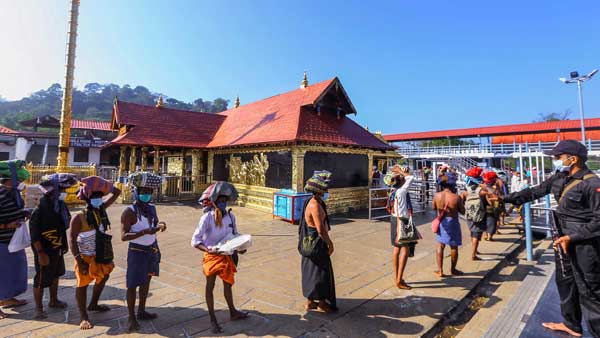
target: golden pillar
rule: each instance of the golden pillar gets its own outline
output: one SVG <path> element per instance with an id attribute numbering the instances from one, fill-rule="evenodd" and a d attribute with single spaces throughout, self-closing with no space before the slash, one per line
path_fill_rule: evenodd
<path id="1" fill-rule="evenodd" d="M 146 171 L 147 170 L 148 162 L 148 147 L 142 147 L 141 150 L 141 169 L 142 171 Z"/>
<path id="2" fill-rule="evenodd" d="M 187 182 L 186 169 L 186 150 L 182 148 L 181 152 L 180 171 L 180 178 L 178 181 L 178 190 L 183 192 L 184 188 L 188 188 L 184 190 L 187 190 L 192 187 L 186 186 L 184 186 L 184 178 Z"/>
<path id="3" fill-rule="evenodd" d="M 124 145 L 120 147 L 120 152 L 119 169 L 118 173 L 119 177 L 123 176 L 125 171 L 126 171 L 126 145 L 125 147 Z"/>
<path id="4" fill-rule="evenodd" d="M 67 46 L 67 60 L 65 81 L 61 113 L 59 139 L 59 147 L 57 171 L 65 171 L 68 165 L 68 158 L 70 143 L 71 114 L 72 112 L 72 100 L 74 73 L 75 57 L 79 6 L 79 0 L 72 0 L 71 3 L 69 28 Z"/>
<path id="5" fill-rule="evenodd" d="M 130 149 L 130 157 L 129 170 L 130 174 L 135 172 L 136 170 L 136 146 L 131 146 Z"/>
<path id="6" fill-rule="evenodd" d="M 373 173 L 373 154 L 370 150 L 368 153 L 368 185 L 369 187 L 372 185 Z"/>
<path id="7" fill-rule="evenodd" d="M 292 189 L 298 192 L 303 191 L 304 187 L 304 157 L 306 152 L 304 149 L 292 148 Z"/>
<path id="8" fill-rule="evenodd" d="M 206 171 L 207 173 L 207 183 L 212 183 L 210 182 L 214 181 L 213 175 L 214 159 L 214 153 L 211 151 L 208 152 L 207 165 Z"/>
<path id="9" fill-rule="evenodd" d="M 153 169 L 154 174 L 158 174 L 160 170 L 160 148 L 157 146 L 155 146 L 154 149 Z"/>
<path id="10" fill-rule="evenodd" d="M 192 167 L 193 189 L 193 193 L 200 193 L 200 186 L 204 183 L 201 179 L 202 166 L 202 162 L 201 151 L 195 148 L 192 152 Z"/>

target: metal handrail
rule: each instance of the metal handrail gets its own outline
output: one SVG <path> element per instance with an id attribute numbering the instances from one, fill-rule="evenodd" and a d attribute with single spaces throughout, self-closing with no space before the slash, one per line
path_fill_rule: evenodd
<path id="1" fill-rule="evenodd" d="M 459 155 L 482 154 L 505 154 L 507 155 L 519 152 L 519 148 L 528 153 L 533 152 L 540 152 L 552 149 L 556 144 L 556 142 L 542 142 L 532 143 L 524 142 L 526 143 L 496 144 L 478 144 L 438 146 L 428 147 L 424 147 L 407 144 L 394 144 L 398 147 L 397 151 L 404 156 L 431 155 Z M 589 151 L 600 151 L 600 140 L 588 140 L 587 145 Z"/>

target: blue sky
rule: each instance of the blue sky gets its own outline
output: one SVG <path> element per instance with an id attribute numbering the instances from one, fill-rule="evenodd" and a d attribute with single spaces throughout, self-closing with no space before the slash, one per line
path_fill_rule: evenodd
<path id="1" fill-rule="evenodd" d="M 600 67 L 600 19 L 600 0 L 562 1 L 540 0 L 491 2 L 487 1 L 277 1 L 91 0 L 81 0 L 75 79 L 78 86 L 91 82 L 141 85 L 188 102 L 199 97 L 210 99 L 220 96 L 232 101 L 238 93 L 243 104 L 296 88 L 305 69 L 311 83 L 339 76 L 359 113 L 355 118 L 361 125 L 388 133 L 528 122 L 536 118 L 538 113 L 571 109 L 573 119 L 578 117 L 576 88 L 559 83 L 558 77 L 565 76 L 572 70 L 587 72 Z M 5 47 L 0 55 L 0 95 L 9 99 L 16 99 L 56 82 L 62 83 L 69 1 L 6 0 L 0 2 L 0 39 Z M 600 117 L 600 80 L 600 76 L 583 86 L 587 117 Z"/>

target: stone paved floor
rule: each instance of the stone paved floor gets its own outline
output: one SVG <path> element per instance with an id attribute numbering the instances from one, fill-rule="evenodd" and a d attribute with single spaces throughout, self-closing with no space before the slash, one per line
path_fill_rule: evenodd
<path id="1" fill-rule="evenodd" d="M 506 230 L 493 242 L 484 242 L 481 251 L 486 259 L 478 262 L 468 260 L 470 245 L 468 229 L 463 224 L 463 243 L 459 268 L 465 272 L 465 276 L 441 279 L 434 276 L 435 252 L 434 238 L 426 222 L 431 216 L 416 218 L 424 238 L 417 246 L 415 257 L 409 260 L 405 279 L 415 287 L 410 291 L 402 291 L 393 287 L 389 226 L 388 222 L 371 222 L 363 218 L 334 218 L 331 235 L 337 249 L 332 257 L 336 279 L 339 313 L 334 314 L 304 313 L 300 277 L 300 258 L 296 250 L 297 240 L 297 226 L 278 220 L 272 220 L 270 215 L 246 208 L 234 208 L 240 232 L 252 234 L 254 245 L 246 255 L 241 256 L 234 292 L 236 306 L 251 313 L 249 320 L 229 323 L 220 283 L 215 291 L 219 319 L 227 336 L 334 337 L 388 337 L 395 336 L 418 337 L 427 331 L 473 287 L 496 264 L 519 237 L 513 229 Z M 158 235 L 162 253 L 161 276 L 152 281 L 147 310 L 159 313 L 159 318 L 150 322 L 142 322 L 142 332 L 128 336 L 163 337 L 188 337 L 211 336 L 208 317 L 203 295 L 204 279 L 201 270 L 202 254 L 190 247 L 190 239 L 201 211 L 191 206 L 158 206 L 158 215 L 170 225 L 168 231 Z M 75 305 L 73 263 L 71 256 L 67 256 L 67 274 L 61 281 L 59 296 L 71 305 L 66 311 L 50 310 L 48 321 L 34 321 L 31 287 L 23 297 L 31 301 L 27 306 L 8 311 L 12 316 L 0 321 L 0 337 L 70 337 L 113 336 L 125 333 L 127 318 L 125 290 L 126 245 L 116 235 L 114 241 L 116 258 L 116 267 L 100 300 L 113 309 L 103 314 L 91 313 L 91 320 L 97 325 L 91 331 L 78 331 L 79 316 Z M 115 233 L 120 232 L 119 217 L 124 205 L 114 205 L 109 212 Z M 28 263 L 33 264 L 30 251 Z M 448 251 L 445 263 L 449 267 Z M 30 265 L 30 277 L 34 269 Z"/>

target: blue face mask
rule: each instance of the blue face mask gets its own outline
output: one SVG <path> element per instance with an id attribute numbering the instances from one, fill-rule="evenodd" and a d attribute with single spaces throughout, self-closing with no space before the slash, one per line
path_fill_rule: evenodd
<path id="1" fill-rule="evenodd" d="M 146 203 L 150 202 L 152 198 L 152 194 L 140 194 L 138 197 L 139 201 Z"/>
<path id="2" fill-rule="evenodd" d="M 224 213 L 226 209 L 227 205 L 227 202 L 225 201 L 219 201 L 215 203 L 218 209 L 222 211 Z"/>
<path id="3" fill-rule="evenodd" d="M 325 192 L 322 198 L 323 201 L 326 201 L 329 197 L 329 193 L 327 192 L 326 194 Z"/>
<path id="4" fill-rule="evenodd" d="M 90 200 L 90 205 L 94 208 L 98 209 L 101 205 L 102 207 L 103 202 L 102 198 L 94 198 Z"/>

